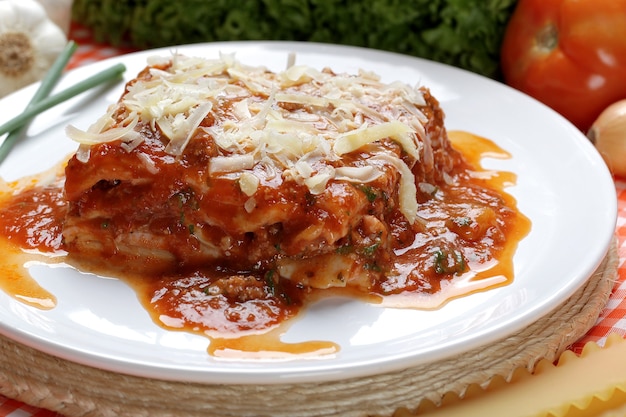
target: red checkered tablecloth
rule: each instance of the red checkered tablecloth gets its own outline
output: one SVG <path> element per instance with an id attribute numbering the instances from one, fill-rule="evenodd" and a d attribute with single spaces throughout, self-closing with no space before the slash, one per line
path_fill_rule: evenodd
<path id="1" fill-rule="evenodd" d="M 595 326 L 582 338 L 570 348 L 578 353 L 584 344 L 591 341 L 596 342 L 602 346 L 608 335 L 615 332 L 623 337 L 626 335 L 626 267 L 625 263 L 626 259 L 626 182 L 622 181 L 616 181 L 615 184 L 618 201 L 618 216 L 616 226 L 616 233 L 618 240 L 618 279 L 614 286 L 613 291 Z"/>
<path id="2" fill-rule="evenodd" d="M 616 181 L 615 185 L 618 198 L 618 216 L 616 228 L 616 234 L 618 238 L 619 276 L 607 305 L 601 313 L 596 325 L 583 337 L 569 349 L 579 353 L 586 342 L 592 341 L 602 345 L 610 333 L 615 333 L 626 336 L 626 194 L 626 182 Z M 90 30 L 73 24 L 69 37 L 80 44 L 68 68 L 73 68 L 134 51 L 130 48 L 115 48 L 105 45 L 97 44 L 92 41 Z M 0 417 L 62 417 L 54 412 L 33 407 L 15 400 L 0 396 Z"/>

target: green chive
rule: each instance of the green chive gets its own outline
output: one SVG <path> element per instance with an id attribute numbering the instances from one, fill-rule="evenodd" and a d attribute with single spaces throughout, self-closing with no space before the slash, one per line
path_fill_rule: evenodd
<path id="1" fill-rule="evenodd" d="M 62 75 L 64 69 L 77 48 L 77 44 L 70 40 L 66 45 L 64 49 L 47 72 L 41 82 L 37 90 L 34 94 L 27 106 L 31 107 L 35 104 L 48 96 Z M 0 146 L 0 162 L 4 160 L 10 151 L 25 131 L 26 125 L 10 132 Z"/>
<path id="2" fill-rule="evenodd" d="M 0 136 L 20 128 L 30 121 L 33 117 L 50 108 L 99 85 L 117 78 L 124 72 L 126 68 L 123 64 L 117 64 L 96 74 L 56 94 L 41 100 L 27 107 L 24 112 L 0 126 Z"/>

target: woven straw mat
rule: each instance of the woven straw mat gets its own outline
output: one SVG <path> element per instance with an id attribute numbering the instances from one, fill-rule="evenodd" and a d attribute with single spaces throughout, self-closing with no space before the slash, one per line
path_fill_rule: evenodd
<path id="1" fill-rule="evenodd" d="M 286 417 L 339 416 L 343 417 L 392 416 L 400 407 L 404 416 L 407 410 L 415 410 L 421 401 L 428 399 L 436 404 L 448 391 L 462 395 L 469 384 L 486 384 L 495 375 L 509 376 L 517 367 L 532 369 L 540 359 L 554 360 L 571 344 L 584 335 L 595 323 L 609 296 L 617 275 L 617 246 L 615 241 L 598 269 L 574 295 L 550 313 L 516 334 L 458 356 L 389 373 L 343 380 L 316 383 L 253 385 L 221 385 L 158 380 L 120 374 L 93 368 L 54 357 L 0 336 L 0 393 L 31 405 L 52 410 L 64 415 L 85 417 L 98 416 L 164 416 L 213 416 L 234 417 L 259 416 Z"/>

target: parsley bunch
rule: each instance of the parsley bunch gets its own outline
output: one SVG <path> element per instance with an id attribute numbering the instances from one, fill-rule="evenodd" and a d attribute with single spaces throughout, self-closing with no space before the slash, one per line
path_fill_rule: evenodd
<path id="1" fill-rule="evenodd" d="M 505 27 L 515 5 L 516 0 L 245 0 L 73 0 L 73 19 L 93 29 L 96 39 L 118 45 L 125 43 L 140 48 L 148 48 L 202 42 L 238 40 L 289 40 L 344 44 L 391 51 L 425 58 L 453 65 L 493 78 L 499 78 L 499 51 Z"/>

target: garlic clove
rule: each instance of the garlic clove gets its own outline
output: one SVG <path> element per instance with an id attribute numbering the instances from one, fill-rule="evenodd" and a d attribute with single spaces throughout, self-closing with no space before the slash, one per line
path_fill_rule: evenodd
<path id="1" fill-rule="evenodd" d="M 14 12 L 18 20 L 15 24 L 20 25 L 22 29 L 29 32 L 33 30 L 48 17 L 47 16 L 43 7 L 34 7 L 28 2 L 22 2 L 14 2 L 13 6 Z"/>
<path id="2" fill-rule="evenodd" d="M 595 146 L 614 176 L 626 179 L 626 98 L 608 106 L 598 117 L 588 132 L 587 136 Z"/>
<path id="3" fill-rule="evenodd" d="M 66 35 L 69 33 L 71 18 L 73 0 L 37 0 L 42 5 L 50 19 L 58 26 L 59 26 Z"/>
<path id="4" fill-rule="evenodd" d="M 0 18 L 0 32 L 4 32 L 10 30 L 14 26 L 17 19 L 18 19 L 17 12 L 14 6 L 10 2 L 0 1 L 0 16 L 3 18 Z"/>

